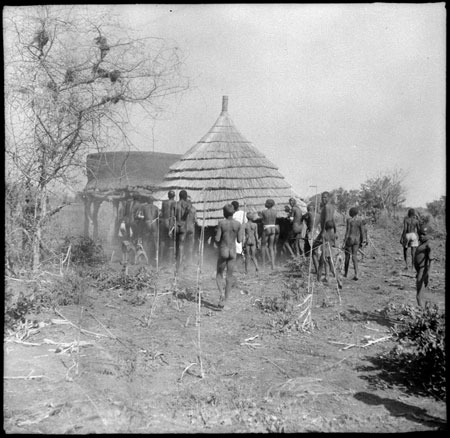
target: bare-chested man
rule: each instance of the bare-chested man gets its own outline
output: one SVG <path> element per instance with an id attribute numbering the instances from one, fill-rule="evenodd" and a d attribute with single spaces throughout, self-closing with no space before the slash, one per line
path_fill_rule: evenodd
<path id="1" fill-rule="evenodd" d="M 185 242 L 187 233 L 187 227 L 186 222 L 188 217 L 191 204 L 187 201 L 188 193 L 184 190 L 179 191 L 179 200 L 176 205 L 175 211 L 176 221 L 176 271 L 178 272 L 183 263 L 184 255 Z"/>
<path id="2" fill-rule="evenodd" d="M 173 247 L 174 226 L 175 220 L 175 208 L 176 206 L 175 193 L 172 189 L 168 193 L 168 199 L 162 201 L 162 204 L 160 214 L 160 257 L 162 262 L 165 263 L 169 262 L 171 260 L 170 253 L 170 248 Z"/>
<path id="3" fill-rule="evenodd" d="M 134 192 L 132 201 L 129 210 L 129 223 L 130 225 L 132 238 L 134 243 L 136 243 L 137 239 L 143 237 L 139 234 L 143 232 L 142 231 L 141 222 L 143 218 L 143 215 L 141 211 L 141 206 L 143 202 L 141 195 Z"/>
<path id="4" fill-rule="evenodd" d="M 428 286 L 431 260 L 431 248 L 429 238 L 427 235 L 427 230 L 424 226 L 419 229 L 419 245 L 415 251 L 414 262 L 414 266 L 416 270 L 416 290 L 417 294 L 416 296 L 417 302 L 420 307 L 424 306 L 423 290 Z"/>
<path id="5" fill-rule="evenodd" d="M 314 265 L 321 269 L 321 264 L 324 260 L 324 258 L 320 256 L 319 262 L 317 259 L 318 253 L 323 252 L 326 242 L 333 242 L 337 239 L 336 226 L 334 217 L 335 209 L 333 205 L 329 203 L 330 193 L 324 190 L 321 197 L 322 201 L 322 206 L 319 219 L 320 228 L 320 232 L 318 236 L 314 241 L 313 246 L 313 255 Z"/>
<path id="6" fill-rule="evenodd" d="M 223 308 L 225 302 L 229 297 L 234 280 L 233 274 L 236 257 L 236 242 L 242 242 L 242 228 L 240 223 L 233 219 L 234 207 L 230 204 L 226 204 L 223 209 L 224 220 L 219 221 L 215 237 L 215 242 L 217 243 L 219 252 L 217 266 L 216 281 L 220 294 L 218 307 Z M 224 272 L 226 268 L 225 294 L 223 289 Z"/>
<path id="7" fill-rule="evenodd" d="M 324 283 L 328 283 L 328 276 L 330 272 L 334 275 L 337 281 L 339 288 L 343 287 L 336 271 L 334 267 L 334 259 L 337 249 L 335 248 L 336 238 L 335 230 L 333 221 L 327 221 L 324 226 L 324 231 L 323 235 L 321 252 L 317 274 L 317 280 L 320 281 L 323 267 L 325 275 Z"/>
<path id="8" fill-rule="evenodd" d="M 159 225 L 158 221 L 159 217 L 159 208 L 153 204 L 154 198 L 150 196 L 143 199 L 144 203 L 140 206 L 143 213 L 142 232 L 142 238 L 144 250 L 146 253 L 150 264 L 156 265 L 157 248 Z"/>
<path id="9" fill-rule="evenodd" d="M 318 256 L 317 254 L 313 257 L 310 252 L 313 247 L 313 244 L 318 236 L 320 232 L 319 225 L 319 215 L 315 211 L 315 207 L 312 203 L 307 206 L 307 212 L 302 218 L 306 225 L 305 241 L 304 248 L 305 253 L 307 257 L 311 256 L 314 264 L 315 271 L 317 274 L 318 266 Z M 316 253 L 317 253 L 317 247 L 315 249 Z"/>
<path id="10" fill-rule="evenodd" d="M 302 212 L 300 208 L 297 204 L 297 201 L 293 198 L 289 198 L 289 204 L 291 208 L 292 228 L 292 233 L 294 242 L 294 251 L 296 256 L 299 256 L 303 254 L 300 243 L 302 235 Z"/>
<path id="11" fill-rule="evenodd" d="M 335 209 L 333 205 L 329 202 L 330 198 L 330 193 L 326 191 L 322 193 L 322 207 L 320 215 L 320 225 L 321 229 L 319 237 L 323 236 L 327 231 L 325 225 L 328 222 L 330 222 L 335 236 L 337 236 L 336 231 L 336 226 L 334 217 Z"/>
<path id="12" fill-rule="evenodd" d="M 187 200 L 190 206 L 189 209 L 186 220 L 186 235 L 185 244 L 187 255 L 187 260 L 192 264 L 195 251 L 195 229 L 197 222 L 197 211 L 193 204 L 190 196 L 188 195 Z"/>
<path id="13" fill-rule="evenodd" d="M 349 217 L 346 222 L 346 231 L 342 248 L 343 248 L 345 252 L 344 273 L 344 277 L 347 277 L 350 263 L 350 257 L 352 258 L 355 274 L 352 280 L 358 280 L 359 276 L 358 271 L 358 261 L 357 257 L 359 248 L 365 243 L 366 234 L 364 228 L 363 220 L 358 217 L 358 207 L 352 207 L 349 211 Z"/>
<path id="14" fill-rule="evenodd" d="M 275 270 L 275 247 L 277 235 L 277 226 L 276 224 L 277 212 L 274 208 L 275 202 L 271 199 L 267 199 L 265 205 L 266 209 L 259 213 L 262 220 L 263 227 L 262 240 L 262 255 L 263 267 L 265 267 L 266 249 L 267 247 L 268 249 L 271 262 L 271 268 Z"/>
<path id="15" fill-rule="evenodd" d="M 258 263 L 256 257 L 256 252 L 258 248 L 258 235 L 257 224 L 253 220 L 253 213 L 248 212 L 246 216 L 247 217 L 247 221 L 244 226 L 244 233 L 243 250 L 246 255 L 244 264 L 245 268 L 245 273 L 248 274 L 248 262 L 249 258 L 254 264 L 257 273 L 259 270 Z"/>
<path id="16" fill-rule="evenodd" d="M 408 270 L 408 265 L 407 258 L 408 248 L 411 248 L 412 267 L 414 265 L 415 251 L 419 244 L 418 236 L 420 224 L 417 218 L 415 210 L 411 208 L 408 211 L 408 216 L 404 220 L 403 229 L 400 241 L 403 247 L 403 253 L 405 264 L 405 270 Z"/>

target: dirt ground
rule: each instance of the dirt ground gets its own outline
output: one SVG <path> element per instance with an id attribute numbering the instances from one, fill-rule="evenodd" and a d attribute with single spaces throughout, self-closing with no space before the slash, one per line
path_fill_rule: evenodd
<path id="1" fill-rule="evenodd" d="M 392 323 L 382 310 L 390 305 L 415 304 L 414 275 L 412 271 L 404 271 L 399 236 L 386 230 L 371 230 L 371 243 L 361 264 L 361 277 L 357 282 L 346 278 L 339 296 L 333 277 L 328 285 L 319 284 L 311 277 L 313 329 L 301 331 L 300 304 L 306 295 L 308 279 L 296 276 L 285 266 L 255 274 L 253 266 L 247 276 L 239 265 L 236 286 L 224 310 L 215 311 L 218 295 L 215 280 L 215 255 L 206 254 L 203 270 L 198 280 L 196 268 L 179 276 L 175 286 L 172 269 L 160 269 L 156 291 L 86 290 L 81 305 L 70 305 L 36 316 L 41 325 L 22 344 L 10 336 L 4 343 L 4 432 L 9 433 L 73 434 L 102 433 L 199 433 L 295 432 L 409 432 L 446 430 L 446 404 L 395 378 L 395 374 L 382 368 L 379 358 L 395 346 L 390 336 Z M 430 288 L 426 292 L 426 300 L 445 306 L 445 243 L 434 240 L 435 254 L 440 259 L 432 265 Z M 258 304 L 270 297 L 281 297 L 288 289 L 300 295 L 289 312 L 262 310 Z M 198 303 L 195 297 L 198 281 L 201 286 L 203 301 L 198 319 Z M 120 270 L 118 260 L 113 263 Z"/>

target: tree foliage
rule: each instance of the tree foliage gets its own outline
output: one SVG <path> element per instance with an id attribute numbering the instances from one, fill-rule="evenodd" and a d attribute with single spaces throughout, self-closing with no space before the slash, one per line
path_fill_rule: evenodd
<path id="1" fill-rule="evenodd" d="M 403 184 L 405 176 L 404 172 L 401 170 L 394 170 L 378 174 L 377 176 L 370 178 L 365 182 L 361 184 L 360 199 L 361 206 L 366 210 L 376 209 L 385 210 L 390 214 L 397 208 L 401 207 L 405 200 L 406 190 Z"/>
<path id="2" fill-rule="evenodd" d="M 435 200 L 431 202 L 426 204 L 427 209 L 432 216 L 436 218 L 436 217 L 441 216 L 445 216 L 446 210 L 446 196 L 441 196 L 440 200 Z"/>
<path id="3" fill-rule="evenodd" d="M 80 168 L 84 170 L 86 153 L 113 148 L 116 143 L 122 149 L 129 146 L 127 135 L 128 111 L 131 106 L 137 105 L 151 116 L 158 112 L 167 96 L 186 90 L 188 83 L 181 73 L 182 62 L 178 48 L 159 38 L 134 37 L 129 29 L 124 29 L 112 15 L 104 12 L 100 6 L 63 6 L 48 5 L 19 8 L 11 7 L 4 9 L 6 153 L 7 181 L 11 189 L 15 186 L 34 201 L 34 222 L 31 228 L 35 269 L 38 263 L 42 228 L 46 221 L 64 206 L 58 206 L 52 210 L 46 209 L 48 193 L 58 184 L 71 185 Z"/>
<path id="4" fill-rule="evenodd" d="M 345 216 L 348 212 L 348 211 L 352 206 L 359 205 L 359 190 L 352 190 L 348 191 L 341 187 L 330 192 L 333 196 L 337 211 L 341 214 Z"/>

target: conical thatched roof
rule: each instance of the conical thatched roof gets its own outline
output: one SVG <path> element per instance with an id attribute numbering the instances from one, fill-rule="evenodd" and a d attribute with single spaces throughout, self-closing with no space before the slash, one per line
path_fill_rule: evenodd
<path id="1" fill-rule="evenodd" d="M 203 204 L 206 208 L 205 225 L 209 226 L 216 225 L 219 219 L 223 218 L 222 206 L 236 199 L 248 211 L 260 211 L 264 209 L 265 201 L 270 198 L 275 201 L 275 207 L 284 216 L 283 208 L 291 197 L 296 198 L 300 206 L 304 208 L 304 204 L 274 164 L 269 161 L 252 143 L 245 139 L 237 129 L 227 112 L 228 98 L 224 95 L 221 114 L 215 123 L 205 136 L 195 145 L 186 152 L 178 161 L 171 165 L 169 171 L 160 185 L 160 189 L 154 193 L 155 199 L 159 201 L 166 199 L 168 190 L 186 190 L 191 197 L 201 223 L 203 219 Z"/>
<path id="2" fill-rule="evenodd" d="M 181 155 L 156 152 L 126 151 L 118 151 L 116 152 L 93 153 L 87 156 L 86 164 L 88 180 L 85 189 L 86 192 L 93 191 L 98 192 L 128 190 L 145 191 L 152 192 L 160 185 L 171 164 L 177 161 Z"/>

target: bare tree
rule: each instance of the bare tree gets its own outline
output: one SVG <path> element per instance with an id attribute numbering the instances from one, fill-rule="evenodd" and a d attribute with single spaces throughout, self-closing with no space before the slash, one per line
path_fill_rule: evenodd
<path id="1" fill-rule="evenodd" d="M 4 10 L 6 162 L 10 186 L 19 185 L 33 198 L 34 222 L 32 227 L 33 269 L 38 269 L 42 227 L 49 218 L 60 210 L 63 206 L 48 210 L 46 201 L 50 190 L 57 184 L 72 184 L 75 169 L 84 168 L 86 153 L 111 148 L 111 139 L 123 144 L 127 143 L 127 111 L 129 107 L 138 105 L 151 116 L 159 111 L 167 96 L 187 90 L 188 82 L 181 74 L 182 63 L 178 49 L 160 38 L 132 38 L 109 13 L 103 13 L 99 6 L 54 6 L 10 7 Z"/>

